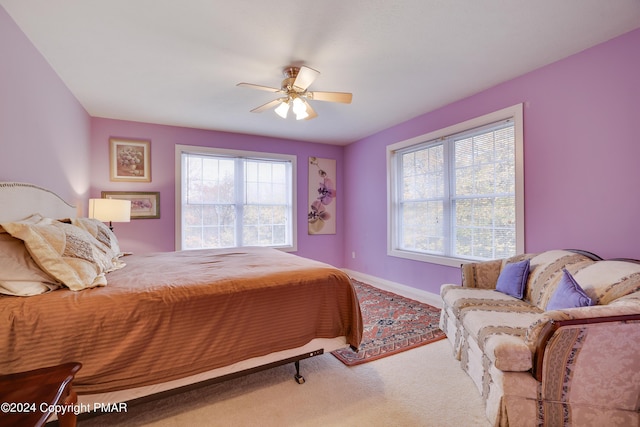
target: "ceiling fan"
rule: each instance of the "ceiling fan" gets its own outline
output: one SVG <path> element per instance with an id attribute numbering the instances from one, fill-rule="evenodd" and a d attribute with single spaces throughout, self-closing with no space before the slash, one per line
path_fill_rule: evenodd
<path id="1" fill-rule="evenodd" d="M 259 113 L 276 106 L 275 111 L 281 118 L 286 118 L 290 109 L 293 110 L 297 120 L 309 120 L 317 117 L 317 114 L 308 101 L 313 100 L 344 103 L 349 104 L 352 100 L 352 94 L 343 92 L 332 92 L 310 91 L 307 90 L 320 73 L 316 70 L 305 66 L 298 67 L 294 66 L 284 68 L 283 73 L 285 77 L 279 89 L 271 87 L 247 83 L 239 83 L 236 85 L 270 92 L 283 94 L 284 96 L 266 103 L 252 110 L 253 113 Z"/>

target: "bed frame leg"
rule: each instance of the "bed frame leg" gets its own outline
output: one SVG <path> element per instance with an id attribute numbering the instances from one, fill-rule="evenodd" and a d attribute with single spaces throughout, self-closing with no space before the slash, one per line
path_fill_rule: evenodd
<path id="1" fill-rule="evenodd" d="M 301 361 L 297 360 L 295 362 L 296 373 L 294 377 L 294 378 L 298 384 L 304 384 L 305 380 L 303 376 L 301 375 L 300 374 L 300 362 Z"/>

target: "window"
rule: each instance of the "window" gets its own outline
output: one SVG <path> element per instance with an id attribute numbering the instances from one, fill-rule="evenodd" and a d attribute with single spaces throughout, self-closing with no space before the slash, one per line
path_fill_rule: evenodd
<path id="1" fill-rule="evenodd" d="M 176 150 L 176 174 L 180 179 L 176 186 L 177 213 L 176 218 L 176 248 L 181 249 L 222 248 L 248 246 L 266 246 L 294 250 L 296 245 L 295 230 L 295 180 L 296 156 L 185 146 L 177 145 Z"/>
<path id="2" fill-rule="evenodd" d="M 524 251 L 522 147 L 522 107 L 518 105 L 438 131 L 389 146 L 387 150 L 389 184 L 388 223 L 389 255 L 455 266 L 460 266 L 460 260 L 487 260 L 511 256 Z"/>

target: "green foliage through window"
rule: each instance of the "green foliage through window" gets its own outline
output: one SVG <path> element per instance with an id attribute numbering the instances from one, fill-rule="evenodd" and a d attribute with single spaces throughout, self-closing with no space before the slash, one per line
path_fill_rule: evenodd
<path id="1" fill-rule="evenodd" d="M 481 260 L 501 258 L 515 255 L 523 243 L 518 241 L 518 211 L 518 164 L 516 152 L 518 145 L 517 130 L 514 118 L 506 118 L 428 140 L 410 140 L 390 147 L 390 227 L 391 251 L 413 253 L 455 258 Z"/>
<path id="2" fill-rule="evenodd" d="M 196 153 L 182 152 L 182 186 L 181 217 L 182 249 L 219 248 L 246 246 L 263 246 L 284 247 L 292 245 L 292 162 L 288 160 Z"/>

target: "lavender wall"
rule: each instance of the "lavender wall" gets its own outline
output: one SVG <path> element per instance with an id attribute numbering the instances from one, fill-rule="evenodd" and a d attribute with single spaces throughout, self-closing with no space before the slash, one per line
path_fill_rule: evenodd
<path id="1" fill-rule="evenodd" d="M 83 209 L 89 186 L 89 116 L 52 69 L 4 9 L 0 8 L 0 181 L 18 181 L 34 183 L 55 191 L 67 200 Z"/>
<path id="2" fill-rule="evenodd" d="M 343 221 L 344 199 L 341 195 L 343 186 L 343 147 L 229 133 L 97 118 L 92 118 L 91 123 L 91 197 L 99 197 L 102 191 L 160 191 L 161 218 L 133 220 L 129 223 L 115 224 L 116 231 L 123 248 L 137 253 L 175 250 L 175 144 L 192 145 L 265 152 L 293 154 L 297 156 L 297 182 L 298 196 L 297 203 L 298 250 L 296 254 L 337 265 L 341 265 L 343 258 L 342 236 L 346 227 Z M 307 184 L 308 180 L 308 169 L 307 162 L 310 156 L 337 159 L 337 233 L 333 235 L 308 235 L 306 221 L 308 206 Z M 125 137 L 151 140 L 152 183 L 109 182 L 109 137 Z"/>
<path id="3" fill-rule="evenodd" d="M 640 54 L 640 29 L 533 72 L 371 136 L 344 148 L 253 136 L 95 118 L 90 117 L 2 7 L 0 11 L 0 147 L 0 180 L 28 181 L 50 188 L 86 211 L 86 198 L 99 196 L 100 191 L 161 191 L 161 219 L 118 224 L 116 229 L 125 249 L 140 252 L 172 250 L 174 246 L 174 144 L 196 145 L 298 154 L 298 254 L 433 292 L 444 282 L 459 282 L 459 269 L 386 256 L 386 145 L 419 135 L 521 102 L 525 104 L 525 173 L 526 251 L 536 252 L 552 248 L 583 248 L 607 257 L 640 257 L 639 237 L 640 197 L 636 186 L 640 179 L 640 143 L 635 125 L 640 117 Z M 310 155 L 337 159 L 338 190 L 337 235 L 324 236 L 306 235 L 306 160 Z M 110 136 L 152 139 L 153 183 L 110 183 L 108 169 L 108 140 Z"/>
<path id="4" fill-rule="evenodd" d="M 385 160 L 387 145 L 519 103 L 524 103 L 525 214 L 526 252 L 535 252 L 556 248 L 578 248 L 592 251 L 606 258 L 615 257 L 640 258 L 640 199 L 638 188 L 640 181 L 640 144 L 637 127 L 640 116 L 640 29 L 435 111 L 431 112 L 352 144 L 345 149 L 345 192 L 349 194 L 345 208 L 345 221 L 349 226 L 344 237 L 345 266 L 351 269 L 436 293 L 443 282 L 460 283 L 459 269 L 386 256 L 386 175 L 379 172 L 386 169 Z M 350 257 L 354 250 L 357 258 Z"/>

